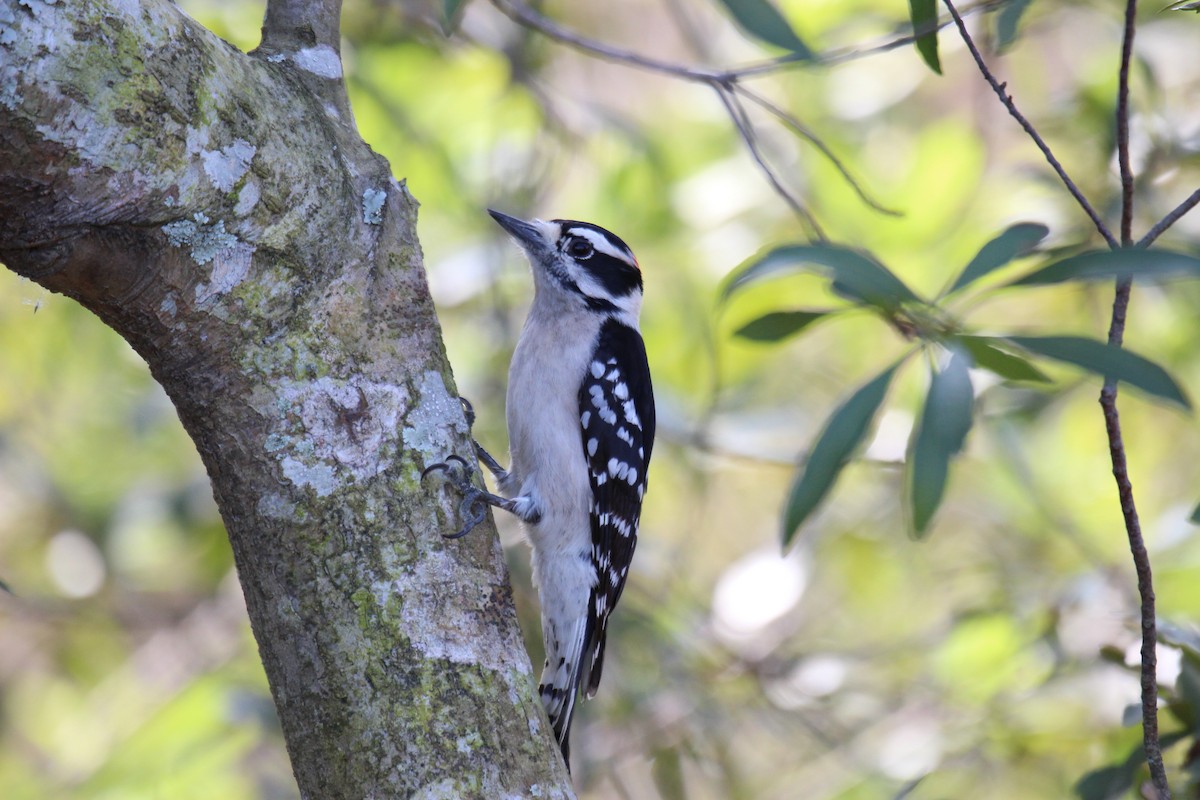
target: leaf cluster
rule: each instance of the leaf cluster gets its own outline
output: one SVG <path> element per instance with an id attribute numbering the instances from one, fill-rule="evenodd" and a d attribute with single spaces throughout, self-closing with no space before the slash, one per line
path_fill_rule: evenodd
<path id="1" fill-rule="evenodd" d="M 798 471 L 787 497 L 783 518 L 783 540 L 786 547 L 831 490 L 840 473 L 866 441 L 896 375 L 918 352 L 927 354 L 928 386 L 918 421 L 910 435 L 906 465 L 906 507 L 910 532 L 919 537 L 925 535 L 943 498 L 952 460 L 962 451 L 977 412 L 972 369 L 990 373 L 1004 383 L 1051 383 L 1038 364 L 1040 360 L 1063 362 L 1102 378 L 1106 383 L 1123 383 L 1187 411 L 1192 404 L 1174 377 L 1156 363 L 1112 343 L 1084 337 L 1011 332 L 983 334 L 960 315 L 967 291 L 982 279 L 1018 259 L 1038 257 L 1037 248 L 1049 232 L 1045 225 L 1027 222 L 1012 225 L 987 242 L 939 295 L 932 299 L 922 298 L 881 261 L 864 251 L 836 244 L 794 244 L 778 246 L 756 255 L 735 269 L 721 289 L 721 302 L 726 305 L 746 286 L 789 272 L 814 272 L 830 280 L 833 293 L 847 301 L 842 307 L 778 309 L 743 324 L 734 335 L 753 342 L 776 343 L 804 332 L 817 322 L 855 310 L 869 310 L 914 346 L 901 358 L 851 393 L 830 415 Z M 1200 259 L 1184 253 L 1157 248 L 1129 248 L 1117 250 L 1091 250 L 1048 261 L 1025 275 L 975 294 L 972 303 L 987 294 L 1076 281 L 1135 278 L 1149 280 L 1178 276 L 1200 277 Z"/>

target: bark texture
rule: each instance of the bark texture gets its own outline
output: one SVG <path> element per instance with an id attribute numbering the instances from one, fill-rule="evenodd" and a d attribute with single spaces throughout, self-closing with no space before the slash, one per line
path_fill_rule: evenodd
<path id="1" fill-rule="evenodd" d="M 454 493 L 418 482 L 423 465 L 470 450 L 415 237 L 416 202 L 357 134 L 342 85 L 336 19 L 305 20 L 304 11 L 337 15 L 337 0 L 273 3 L 261 49 L 248 56 L 217 38 L 165 0 L 0 0 L 0 260 L 10 269 L 83 304 L 134 345 L 169 395 L 206 464 L 231 542 L 254 630 L 302 794 L 308 798 L 568 797 L 571 785 L 547 729 L 513 611 L 503 558 L 492 529 L 449 543 L 439 536 L 459 524 Z"/>

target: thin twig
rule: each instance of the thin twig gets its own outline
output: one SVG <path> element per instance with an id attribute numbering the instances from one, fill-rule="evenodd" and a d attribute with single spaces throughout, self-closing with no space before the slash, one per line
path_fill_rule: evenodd
<path id="1" fill-rule="evenodd" d="M 782 184 L 765 158 L 759 146 L 753 125 L 739 99 L 733 92 L 730 86 L 717 84 L 714 87 L 751 155 L 768 181 L 776 191 L 810 229 L 815 239 L 820 242 L 828 241 L 821 228 L 809 210 Z"/>
<path id="2" fill-rule="evenodd" d="M 609 45 L 581 35 L 540 14 L 523 3 L 506 0 L 493 0 L 493 4 L 503 13 L 519 24 L 537 30 L 549 38 L 603 59 L 641 68 L 689 81 L 711 84 L 727 81 L 731 78 L 728 72 L 686 66 L 653 58 L 625 49 Z"/>
<path id="3" fill-rule="evenodd" d="M 1118 384 L 1112 379 L 1105 381 L 1100 398 L 1109 444 L 1111 462 L 1136 575 L 1140 600 L 1141 633 L 1141 696 L 1144 751 L 1157 800 L 1170 800 L 1171 794 L 1163 762 L 1158 730 L 1157 705 L 1158 696 L 1156 647 L 1157 643 L 1155 601 L 1151 564 L 1145 545 L 1130 478 L 1117 403 Z M 1127 0 L 1126 5 L 1115 125 L 1121 184 L 1121 245 L 1127 247 L 1133 243 L 1132 231 L 1134 181 L 1129 152 L 1129 73 L 1136 27 L 1137 0 Z M 1120 278 L 1116 283 L 1108 341 L 1110 345 L 1122 346 L 1132 283 L 1131 278 Z"/>
<path id="4" fill-rule="evenodd" d="M 853 46 L 814 55 L 810 63 L 795 55 L 785 56 L 728 69 L 726 74 L 735 79 L 755 78 L 807 63 L 825 66 L 834 66 L 869 57 L 911 45 L 917 38 L 935 30 L 940 30 L 954 24 L 948 19 L 926 29 L 894 36 L 879 43 L 868 47 Z M 982 0 L 977 3 L 963 6 L 960 12 L 964 17 L 983 11 L 988 11 L 1008 0 Z"/>
<path id="5" fill-rule="evenodd" d="M 1200 189 L 1197 189 L 1187 198 L 1148 231 L 1137 243 L 1137 247 L 1148 247 L 1173 224 L 1181 218 L 1200 202 Z"/>
<path id="6" fill-rule="evenodd" d="M 962 17 L 951 0 L 943 0 L 955 22 L 961 37 L 971 53 L 981 73 L 997 95 L 1010 114 L 1021 126 L 1042 152 L 1048 162 L 1110 247 L 1116 248 L 1120 245 L 1090 203 L 1064 169 L 1042 137 L 1024 115 L 1020 112 L 1012 98 L 1006 91 L 1006 84 L 1000 83 L 991 72 L 966 28 Z"/>
<path id="7" fill-rule="evenodd" d="M 732 90 L 764 109 L 777 118 L 780 122 L 811 143 L 837 170 L 865 204 L 877 212 L 891 216 L 902 216 L 901 212 L 885 207 L 871 197 L 852 174 L 842 161 L 837 157 L 821 138 L 800 122 L 797 118 L 760 95 L 739 84 L 734 84 Z"/>
<path id="8" fill-rule="evenodd" d="M 539 31 L 551 39 L 607 60 L 642 68 L 685 80 L 709 85 L 717 94 L 755 161 L 772 187 L 811 230 L 816 241 L 826 241 L 823 231 L 811 213 L 781 182 L 761 152 L 752 123 L 733 90 L 735 78 L 726 73 L 684 66 L 651 58 L 590 39 L 561 26 L 520 2 L 512 0 L 492 0 L 496 7 L 518 23 Z"/>
<path id="9" fill-rule="evenodd" d="M 712 87 L 718 95 L 755 160 L 777 193 L 816 233 L 817 239 L 824 241 L 824 236 L 812 215 L 780 181 L 763 156 L 757 143 L 754 128 L 741 105 L 739 95 L 759 105 L 817 148 L 833 165 L 867 206 L 880 213 L 899 216 L 899 212 L 886 208 L 869 196 L 845 166 L 819 138 L 793 116 L 738 83 L 740 79 L 763 76 L 781 69 L 806 63 L 835 64 L 896 48 L 912 42 L 915 35 L 908 34 L 861 51 L 851 50 L 810 58 L 794 54 L 742 67 L 715 69 L 684 65 L 655 58 L 592 39 L 557 23 L 519 0 L 491 0 L 503 14 L 522 26 L 538 31 L 552 40 L 605 60 Z M 998 0 L 985 0 L 966 9 L 967 13 L 992 7 Z"/>
<path id="10" fill-rule="evenodd" d="M 1135 28 L 1136 0 L 1127 1 L 1121 60 L 1119 70 L 1119 85 L 1116 112 L 1116 137 L 1121 185 L 1121 245 L 1127 247 L 1132 244 L 1132 227 L 1134 192 L 1134 178 L 1130 162 L 1129 139 L 1129 73 Z"/>
<path id="11" fill-rule="evenodd" d="M 711 83 L 729 83 L 770 74 L 785 69 L 808 65 L 835 65 L 893 50 L 912 43 L 918 34 L 908 33 L 867 48 L 848 48 L 822 55 L 809 56 L 792 54 L 739 66 L 714 69 L 679 64 L 658 59 L 592 39 L 559 24 L 519 0 L 492 0 L 493 5 L 518 24 L 537 30 L 551 39 L 604 59 L 694 82 Z M 968 15 L 995 7 L 999 0 L 984 0 L 964 8 L 962 13 Z M 950 22 L 945 20 L 938 28 L 949 26 Z"/>

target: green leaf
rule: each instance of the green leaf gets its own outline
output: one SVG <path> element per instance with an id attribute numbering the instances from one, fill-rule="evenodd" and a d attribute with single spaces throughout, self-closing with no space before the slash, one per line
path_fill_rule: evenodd
<path id="1" fill-rule="evenodd" d="M 952 351 L 949 360 L 943 369 L 934 372 L 920 422 L 913 434 L 909 475 L 912 523 L 918 537 L 924 534 L 943 497 L 951 458 L 960 453 L 972 423 L 974 397 L 969 375 L 967 358 L 960 352 Z"/>
<path id="2" fill-rule="evenodd" d="M 1028 361 L 999 349 L 995 343 L 1003 340 L 987 337 L 968 335 L 958 335 L 954 340 L 962 344 L 970 355 L 976 366 L 990 371 L 1001 377 L 1009 380 L 1047 383 L 1051 380 Z"/>
<path id="3" fill-rule="evenodd" d="M 812 52 L 798 36 L 784 17 L 768 0 L 719 0 L 743 30 L 766 43 L 789 50 L 806 60 L 810 60 L 813 56 Z"/>
<path id="4" fill-rule="evenodd" d="M 1189 522 L 1195 524 L 1200 525 L 1200 504 L 1198 504 L 1192 512 L 1189 518 Z"/>
<path id="5" fill-rule="evenodd" d="M 1070 363 L 1109 379 L 1125 382 L 1147 393 L 1175 403 L 1185 409 L 1191 409 L 1191 404 L 1176 381 L 1160 366 L 1128 350 L 1099 341 L 1081 337 L 1063 336 L 1049 337 L 1008 336 L 1007 340 L 1027 350 L 1053 359 Z"/>
<path id="6" fill-rule="evenodd" d="M 443 0 L 442 6 L 443 14 L 443 19 L 441 20 L 443 31 L 446 36 L 450 36 L 457 29 L 461 16 L 462 11 L 468 0 Z"/>
<path id="7" fill-rule="evenodd" d="M 744 325 L 734 332 L 734 336 L 758 342 L 775 342 L 796 334 L 818 320 L 834 312 L 826 310 L 808 310 L 799 309 L 789 311 L 771 312 Z"/>
<path id="8" fill-rule="evenodd" d="M 1011 226 L 987 243 L 967 265 L 957 279 L 946 293 L 953 293 L 1032 250 L 1049 232 L 1047 227 L 1038 223 L 1021 223 Z"/>
<path id="9" fill-rule="evenodd" d="M 996 24 L 996 48 L 998 52 L 1003 53 L 1016 41 L 1018 25 L 1024 14 L 1031 4 L 1033 0 L 1009 0 L 997 15 Z"/>
<path id="10" fill-rule="evenodd" d="M 1112 765 L 1100 768 L 1087 773 L 1077 782 L 1074 788 L 1076 795 L 1082 800 L 1114 800 L 1125 796 L 1131 787 L 1138 768 L 1144 760 L 1144 755 L 1139 748 L 1138 759 L 1131 758 L 1119 765 Z"/>
<path id="11" fill-rule="evenodd" d="M 882 373 L 858 389 L 833 412 L 816 441 L 789 492 L 784 515 L 783 542 L 785 547 L 790 543 L 798 529 L 820 503 L 867 434 L 871 424 L 886 394 L 887 388 L 902 361 L 894 364 Z"/>
<path id="12" fill-rule="evenodd" d="M 938 33 L 937 0 L 909 0 L 910 13 L 915 39 L 915 45 L 922 58 L 932 71 L 940 75 L 941 69 L 938 51 Z"/>
<path id="13" fill-rule="evenodd" d="M 1200 258 L 1174 251 L 1150 248 L 1126 248 L 1115 250 L 1088 251 L 1051 264 L 1013 282 L 1013 286 L 1046 285 L 1075 280 L 1092 280 L 1131 277 L 1137 279 L 1156 279 L 1184 275 L 1200 278 Z"/>
<path id="14" fill-rule="evenodd" d="M 835 289 L 841 294 L 857 301 L 889 311 L 906 302 L 920 302 L 919 298 L 902 282 L 884 266 L 865 253 L 834 245 L 785 245 L 755 256 L 737 268 L 721 292 L 723 301 L 748 284 L 788 269 L 804 270 L 813 265 L 824 268 L 821 272 L 833 280 Z"/>

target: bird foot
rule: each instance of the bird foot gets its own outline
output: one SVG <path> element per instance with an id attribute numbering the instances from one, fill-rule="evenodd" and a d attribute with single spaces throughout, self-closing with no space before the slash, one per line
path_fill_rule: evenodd
<path id="1" fill-rule="evenodd" d="M 460 516 L 465 520 L 464 528 L 452 534 L 442 534 L 445 539 L 457 539 L 466 535 L 484 519 L 487 505 L 495 503 L 489 503 L 490 493 L 480 489 L 472 483 L 471 478 L 475 470 L 466 460 L 455 454 L 448 455 L 445 461 L 432 464 L 426 467 L 420 475 L 423 482 L 432 472 L 441 472 L 444 478 L 464 496 L 459 507 Z"/>

